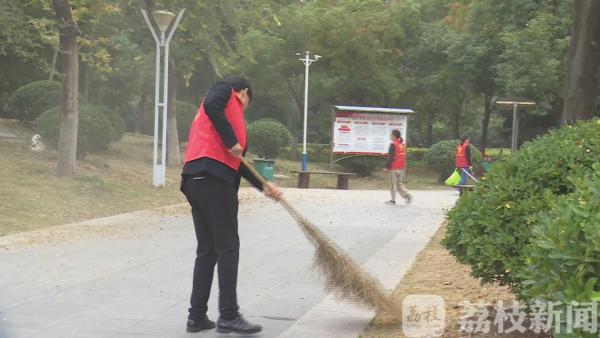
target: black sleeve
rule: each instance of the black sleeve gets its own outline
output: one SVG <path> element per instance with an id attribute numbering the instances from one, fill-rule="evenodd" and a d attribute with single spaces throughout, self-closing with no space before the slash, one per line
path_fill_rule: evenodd
<path id="1" fill-rule="evenodd" d="M 245 166 L 243 162 L 240 165 L 239 171 L 240 175 L 246 179 L 249 182 L 256 188 L 261 191 L 263 190 L 262 185 L 262 184 L 253 174 L 250 170 L 250 169 Z"/>
<path id="2" fill-rule="evenodd" d="M 391 143 L 388 152 L 388 160 L 386 166 L 387 169 L 391 169 L 391 165 L 394 159 L 395 153 L 395 148 L 393 143 Z"/>
<path id="3" fill-rule="evenodd" d="M 222 139 L 226 147 L 230 148 L 235 145 L 238 141 L 231 125 L 227 119 L 224 111 L 231 94 L 231 86 L 224 82 L 219 82 L 210 89 L 204 100 L 204 108 L 207 115 L 211 121 L 215 129 Z"/>
<path id="4" fill-rule="evenodd" d="M 466 155 L 469 166 L 472 166 L 471 159 L 471 155 L 470 146 L 466 147 Z"/>

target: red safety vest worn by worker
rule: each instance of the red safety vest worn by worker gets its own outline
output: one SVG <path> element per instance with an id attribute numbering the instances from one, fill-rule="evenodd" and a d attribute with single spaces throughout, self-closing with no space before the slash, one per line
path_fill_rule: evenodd
<path id="1" fill-rule="evenodd" d="M 189 141 L 185 155 L 185 163 L 202 158 L 210 158 L 220 162 L 237 171 L 240 166 L 240 160 L 236 157 L 230 154 L 221 137 L 217 132 L 205 111 L 203 102 L 200 107 L 194 120 L 191 125 L 189 135 Z M 246 128 L 243 113 L 243 105 L 232 88 L 229 100 L 224 110 L 225 116 L 229 122 L 239 143 L 244 150 L 246 146 Z"/>
<path id="2" fill-rule="evenodd" d="M 394 156 L 394 158 L 390 166 L 391 171 L 392 170 L 396 170 L 405 169 L 406 165 L 406 157 L 405 144 L 401 143 L 400 140 L 394 140 L 393 143 L 395 151 Z"/>
<path id="3" fill-rule="evenodd" d="M 470 166 L 469 163 L 467 156 L 467 147 L 470 145 L 464 144 L 458 144 L 456 148 L 456 157 L 455 164 L 457 168 L 467 168 Z"/>

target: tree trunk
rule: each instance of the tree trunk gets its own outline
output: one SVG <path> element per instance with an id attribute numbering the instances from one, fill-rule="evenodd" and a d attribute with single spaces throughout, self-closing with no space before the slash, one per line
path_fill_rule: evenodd
<path id="1" fill-rule="evenodd" d="M 563 110 L 563 119 L 566 123 L 571 124 L 578 120 L 592 119 L 595 113 L 600 88 L 598 79 L 600 66 L 600 1 L 594 0 L 576 0 L 574 4 L 573 23 L 571 33 L 571 39 L 567 57 L 566 92 Z"/>
<path id="2" fill-rule="evenodd" d="M 433 106 L 433 109 L 428 109 L 426 114 L 427 130 L 427 137 L 426 142 L 428 147 L 431 147 L 433 144 L 433 122 L 435 121 L 435 117 L 437 110 L 437 102 L 435 102 Z M 406 134 L 402 136 L 406 137 Z"/>
<path id="3" fill-rule="evenodd" d="M 459 139 L 461 137 L 460 133 L 461 121 L 462 116 L 464 111 L 466 99 L 466 90 L 462 90 L 462 88 L 459 88 L 457 97 L 458 101 L 458 106 L 456 110 L 454 115 L 453 128 L 453 135 L 455 139 Z"/>
<path id="4" fill-rule="evenodd" d="M 58 162 L 56 175 L 69 177 L 73 175 L 75 171 L 76 163 L 78 119 L 78 80 L 79 76 L 78 63 L 78 50 L 77 37 L 79 33 L 76 23 L 73 20 L 71 7 L 68 0 L 54 0 L 54 4 L 60 35 L 60 49 L 64 56 L 63 58 L 65 75 L 63 82 L 63 89 L 62 104 L 63 108 L 60 133 L 58 147 Z"/>
<path id="5" fill-rule="evenodd" d="M 83 66 L 83 77 L 84 75 L 83 84 L 83 101 L 85 102 L 89 102 L 88 99 L 89 90 L 90 84 L 90 68 L 84 65 Z"/>
<path id="6" fill-rule="evenodd" d="M 484 96 L 484 118 L 483 116 L 481 135 L 479 149 L 482 154 L 485 154 L 486 146 L 487 148 L 487 143 L 489 123 L 491 115 L 492 109 L 492 99 L 493 95 L 486 93 Z"/>
<path id="7" fill-rule="evenodd" d="M 179 143 L 177 126 L 176 111 L 177 78 L 175 68 L 175 63 L 173 60 L 170 66 L 169 75 L 169 85 L 168 92 L 169 90 L 168 104 L 167 127 L 167 166 L 179 166 L 181 163 L 179 148 Z"/>
<path id="8" fill-rule="evenodd" d="M 55 47 L 53 53 L 53 58 L 52 60 L 50 73 L 49 77 L 49 81 L 53 81 L 56 70 L 56 66 L 58 55 L 58 47 Z"/>
<path id="9" fill-rule="evenodd" d="M 135 120 L 134 128 L 134 132 L 138 134 L 143 134 L 144 116 L 146 108 L 147 94 L 147 93 L 149 89 L 147 85 L 143 83 L 140 97 L 140 101 L 138 105 L 138 109 Z"/>

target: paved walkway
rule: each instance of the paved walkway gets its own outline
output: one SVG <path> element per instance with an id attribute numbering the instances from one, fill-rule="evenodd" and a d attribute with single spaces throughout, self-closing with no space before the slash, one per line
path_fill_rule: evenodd
<path id="1" fill-rule="evenodd" d="M 184 332 L 195 248 L 195 239 L 188 207 L 181 205 L 152 211 L 138 212 L 7 236 L 0 238 L 0 337 L 55 337 L 59 338 L 136 337 L 219 337 L 215 331 L 192 334 Z M 264 199 L 254 191 L 244 190 L 241 194 L 240 219 L 241 254 L 239 284 L 239 299 L 242 311 L 248 319 L 262 323 L 265 328 L 259 337 L 357 337 L 373 316 L 372 310 L 340 302 L 323 290 L 322 283 L 316 271 L 311 269 L 313 249 L 293 221 L 280 206 Z M 382 203 L 389 197 L 385 191 L 289 190 L 285 192 L 302 212 L 380 280 L 391 291 L 443 220 L 443 209 L 451 207 L 457 197 L 453 191 L 416 191 L 414 205 L 387 206 Z M 216 296 L 211 299 L 209 317 L 216 319 Z"/>
<path id="2" fill-rule="evenodd" d="M 2 141 L 10 143 L 26 143 L 26 142 L 8 130 L 0 127 L 0 141 Z"/>

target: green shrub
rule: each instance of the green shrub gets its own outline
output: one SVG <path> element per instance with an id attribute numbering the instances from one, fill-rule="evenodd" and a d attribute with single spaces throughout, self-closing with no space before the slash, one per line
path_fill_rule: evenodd
<path id="1" fill-rule="evenodd" d="M 437 143 L 430 147 L 423 158 L 423 159 L 428 167 L 439 174 L 438 182 L 442 182 L 455 170 L 455 162 L 456 146 L 461 142 L 457 140 L 445 140 Z M 472 145 L 470 145 L 473 166 L 475 171 L 479 169 L 482 160 L 482 156 L 478 149 Z"/>
<path id="2" fill-rule="evenodd" d="M 344 159 L 338 162 L 346 171 L 356 173 L 360 176 L 371 176 L 375 171 L 380 170 L 384 168 L 388 158 L 377 156 L 357 156 Z"/>
<path id="3" fill-rule="evenodd" d="M 103 106 L 87 105 L 79 105 L 77 148 L 77 157 L 81 158 L 90 153 L 100 151 L 106 149 L 111 142 L 121 137 L 123 133 L 120 128 L 120 124 L 124 123 L 118 114 L 114 114 L 111 110 Z M 62 107 L 56 107 L 45 112 L 35 120 L 36 128 L 37 132 L 42 136 L 44 142 L 52 146 L 56 147 L 59 139 L 62 111 Z"/>
<path id="4" fill-rule="evenodd" d="M 184 101 L 176 101 L 177 121 L 178 135 L 180 141 L 187 141 L 189 136 L 189 130 L 192 122 L 196 115 L 198 110 L 198 106 Z"/>
<path id="5" fill-rule="evenodd" d="M 562 128 L 547 134 L 523 145 L 517 153 L 505 160 L 494 165 L 484 178 L 476 186 L 473 192 L 463 195 L 448 214 L 447 235 L 443 243 L 461 263 L 469 264 L 475 277 L 481 278 L 482 282 L 494 282 L 511 285 L 519 294 L 522 286 L 524 270 L 530 269 L 530 262 L 525 259 L 524 250 L 531 240 L 533 227 L 540 223 L 540 213 L 550 210 L 559 196 L 572 193 L 575 189 L 572 180 L 587 179 L 594 171 L 593 164 L 600 161 L 600 119 Z"/>
<path id="6" fill-rule="evenodd" d="M 408 147 L 406 152 L 407 162 L 414 161 L 422 161 L 424 158 L 428 150 L 428 148 L 418 148 Z"/>
<path id="7" fill-rule="evenodd" d="M 90 106 L 83 102 L 83 107 L 93 107 L 96 111 L 96 113 L 99 113 L 105 116 L 109 121 L 112 127 L 110 130 L 110 138 L 111 144 L 120 140 L 127 129 L 126 123 L 118 111 L 107 107 L 101 106 Z M 81 112 L 81 103 L 79 106 Z"/>
<path id="8" fill-rule="evenodd" d="M 289 145 L 292 137 L 288 129 L 281 123 L 273 119 L 261 119 L 251 123 L 248 127 L 248 141 L 250 150 L 255 153 L 260 157 L 273 159 L 276 158 L 281 147 L 285 147 Z"/>
<path id="9" fill-rule="evenodd" d="M 525 251 L 526 262 L 529 267 L 522 272 L 522 293 L 528 300 L 539 300 L 543 302 L 560 302 L 561 306 L 553 310 L 561 310 L 563 321 L 560 332 L 565 332 L 566 304 L 573 302 L 583 303 L 600 301 L 600 284 L 597 280 L 600 276 L 600 164 L 595 164 L 593 178 L 586 179 L 578 178 L 572 180 L 575 192 L 560 197 L 557 202 L 552 204 L 551 210 L 540 215 L 538 224 L 533 228 L 533 239 Z M 575 330 L 575 337 L 597 337 Z"/>
<path id="10" fill-rule="evenodd" d="M 35 119 L 47 110 L 55 107 L 61 104 L 62 100 L 62 83 L 53 81 L 36 81 L 25 85 L 17 89 L 11 96 L 9 100 L 7 109 L 13 113 L 18 120 L 31 121 Z"/>

